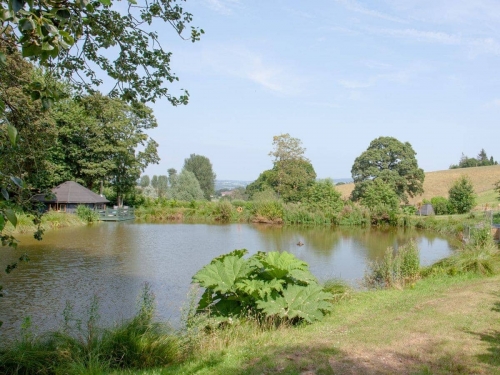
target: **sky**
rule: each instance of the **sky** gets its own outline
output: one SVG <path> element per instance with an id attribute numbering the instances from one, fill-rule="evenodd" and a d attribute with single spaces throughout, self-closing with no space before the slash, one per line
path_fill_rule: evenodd
<path id="1" fill-rule="evenodd" d="M 187 106 L 173 107 L 165 99 L 151 104 L 160 126 L 149 133 L 159 144 L 160 164 L 147 167 L 145 174 L 166 174 L 169 168 L 181 170 L 185 159 L 194 153 L 208 157 L 219 180 L 255 180 L 262 171 L 272 168 L 271 150 L 273 136 L 287 133 L 300 140 L 319 178 L 348 178 L 355 158 L 365 151 L 373 139 L 382 136 L 394 137 L 413 146 L 420 167 L 427 172 L 446 169 L 452 164 L 457 164 L 462 154 L 475 158 L 483 147 L 489 156 L 500 159 L 500 74 L 500 2 L 491 0 L 388 0 L 368 1 L 355 0 L 305 1 L 275 0 L 189 0 L 182 6 L 193 15 L 193 24 L 206 31 L 199 42 L 182 41 L 167 24 L 158 29 L 165 49 L 172 52 L 171 67 L 180 80 L 168 86 L 175 96 L 182 87 L 190 92 L 190 101 Z"/>

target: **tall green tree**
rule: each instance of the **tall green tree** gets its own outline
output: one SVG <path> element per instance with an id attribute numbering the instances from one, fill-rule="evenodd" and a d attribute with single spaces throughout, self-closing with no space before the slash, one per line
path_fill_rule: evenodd
<path id="1" fill-rule="evenodd" d="M 212 165 L 210 161 L 207 157 L 201 155 L 191 154 L 189 158 L 185 159 L 183 169 L 184 169 L 193 173 L 198 181 L 201 188 L 203 192 L 205 199 L 210 200 L 212 195 L 216 192 L 214 188 L 216 175 L 213 171 Z"/>
<path id="2" fill-rule="evenodd" d="M 150 177 L 147 175 L 142 175 L 140 179 L 139 185 L 143 188 L 150 186 Z"/>
<path id="3" fill-rule="evenodd" d="M 364 194 L 369 185 L 376 179 L 380 179 L 389 185 L 403 202 L 408 202 L 408 196 L 413 197 L 416 195 L 423 193 L 423 184 L 425 176 L 423 170 L 418 167 L 418 163 L 416 159 L 416 153 L 409 142 L 403 143 L 392 137 L 379 137 L 371 142 L 368 148 L 360 156 L 356 158 L 351 171 L 355 186 L 350 198 L 354 200 L 359 200 Z"/>
<path id="4" fill-rule="evenodd" d="M 168 177 L 165 175 L 159 175 L 158 178 L 158 184 L 157 189 L 158 197 L 160 198 L 165 196 L 167 192 L 168 188 Z"/>
<path id="5" fill-rule="evenodd" d="M 256 181 L 248 185 L 246 191 L 252 197 L 255 193 L 273 189 L 284 202 L 297 202 L 302 200 L 307 193 L 307 190 L 314 184 L 316 177 L 316 173 L 310 161 L 304 156 L 305 150 L 300 139 L 292 137 L 287 133 L 273 137 L 273 149 L 269 154 L 273 159 L 273 168 L 269 170 L 262 172 Z"/>
<path id="6" fill-rule="evenodd" d="M 168 178 L 169 184 L 170 186 L 174 186 L 176 182 L 178 176 L 177 174 L 177 170 L 173 168 L 169 168 L 167 171 L 168 173 Z"/>
<path id="7" fill-rule="evenodd" d="M 70 178 L 80 182 L 91 189 L 100 181 L 105 181 L 113 187 L 119 199 L 134 189 L 141 172 L 150 164 L 158 162 L 157 143 L 148 136 L 146 131 L 157 126 L 156 120 L 148 107 L 138 103 L 131 105 L 119 99 L 114 99 L 97 94 L 75 100 L 71 98 L 58 102 L 53 111 L 59 131 L 57 143 L 52 149 L 53 162 L 60 172 L 61 181 Z"/>
<path id="8" fill-rule="evenodd" d="M 200 200 L 204 199 L 204 193 L 200 186 L 199 182 L 195 175 L 191 172 L 185 169 L 184 168 L 177 177 L 176 184 L 169 189 L 169 198 L 177 200 L 184 201 Z"/>
<path id="9" fill-rule="evenodd" d="M 468 212 L 476 205 L 476 196 L 472 182 L 468 176 L 463 175 L 455 181 L 449 191 L 449 203 L 456 213 L 462 214 Z"/>

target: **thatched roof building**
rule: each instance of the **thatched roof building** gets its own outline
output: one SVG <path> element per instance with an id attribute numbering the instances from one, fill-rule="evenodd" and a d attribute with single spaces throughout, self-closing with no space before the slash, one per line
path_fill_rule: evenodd
<path id="1" fill-rule="evenodd" d="M 71 212 L 75 211 L 78 205 L 84 205 L 93 208 L 105 208 L 105 205 L 110 202 L 106 198 L 99 195 L 79 184 L 73 181 L 68 181 L 59 185 L 51 190 L 52 196 L 48 196 L 41 194 L 35 196 L 34 199 L 39 201 L 45 203 L 48 209 Z"/>

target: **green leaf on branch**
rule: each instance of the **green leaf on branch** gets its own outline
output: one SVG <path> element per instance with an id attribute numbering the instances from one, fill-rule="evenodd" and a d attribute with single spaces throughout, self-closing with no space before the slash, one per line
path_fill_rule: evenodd
<path id="1" fill-rule="evenodd" d="M 5 200 L 8 201 L 10 197 L 9 198 L 9 194 L 7 190 L 3 187 L 1 189 L 1 193 Z"/>
<path id="2" fill-rule="evenodd" d="M 0 52 L 0 63 L 1 65 L 5 65 L 6 63 L 6 55 L 2 52 Z"/>
<path id="3" fill-rule="evenodd" d="M 4 211 L 6 217 L 9 222 L 15 227 L 17 226 L 17 217 L 12 209 L 8 209 Z"/>
<path id="4" fill-rule="evenodd" d="M 9 0 L 9 9 L 13 11 L 15 13 L 19 12 L 24 6 L 24 1 L 22 0 Z"/>
<path id="5" fill-rule="evenodd" d="M 33 44 L 29 44 L 31 45 L 23 45 L 22 50 L 22 56 L 24 57 L 28 57 L 37 56 L 41 54 L 42 50 L 40 46 Z"/>
<path id="6" fill-rule="evenodd" d="M 5 226 L 5 219 L 3 215 L 0 215 L 0 232 L 3 231 L 3 230 Z"/>
<path id="7" fill-rule="evenodd" d="M 111 0 L 99 0 L 100 3 L 106 6 L 110 6 L 111 4 Z"/>
<path id="8" fill-rule="evenodd" d="M 69 20 L 71 17 L 71 15 L 68 9 L 58 9 L 56 15 L 57 17 L 62 20 Z"/>
<path id="9" fill-rule="evenodd" d="M 16 128 L 13 125 L 9 123 L 7 127 L 7 130 L 10 142 L 13 147 L 16 145 L 18 132 Z"/>
<path id="10" fill-rule="evenodd" d="M 17 186 L 22 189 L 23 187 L 24 189 L 24 183 L 20 178 L 13 176 L 10 177 L 10 178 L 13 183 Z"/>
<path id="11" fill-rule="evenodd" d="M 42 100 L 42 106 L 44 110 L 48 110 L 49 109 L 53 106 L 54 102 L 53 98 L 49 97 L 42 97 L 41 102 Z"/>
<path id="12" fill-rule="evenodd" d="M 33 20 L 29 18 L 24 18 L 20 20 L 19 21 L 19 27 L 21 31 L 30 31 L 35 29 L 35 24 Z"/>
<path id="13" fill-rule="evenodd" d="M 41 95 L 39 91 L 31 91 L 30 94 L 32 100 L 36 100 L 40 99 Z"/>

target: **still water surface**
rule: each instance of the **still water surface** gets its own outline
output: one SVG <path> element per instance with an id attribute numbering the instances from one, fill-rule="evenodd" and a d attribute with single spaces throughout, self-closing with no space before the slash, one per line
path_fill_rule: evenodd
<path id="1" fill-rule="evenodd" d="M 150 283 L 156 296 L 159 319 L 169 319 L 175 324 L 179 319 L 181 306 L 186 302 L 192 276 L 215 256 L 245 247 L 249 252 L 282 250 L 291 252 L 309 264 L 313 274 L 322 280 L 334 277 L 344 279 L 356 287 L 363 276 L 367 262 L 380 259 L 388 246 L 398 247 L 414 237 L 420 247 L 422 264 L 430 264 L 450 254 L 456 244 L 453 240 L 430 232 L 389 229 L 284 227 L 244 224 L 213 225 L 201 224 L 171 224 L 111 223 L 107 222 L 84 227 L 62 229 L 46 233 L 41 243 L 28 236 L 23 236 L 17 250 L 2 249 L 1 268 L 27 251 L 31 261 L 8 275 L 2 274 L 0 282 L 4 286 L 5 297 L 0 299 L 0 320 L 5 321 L 1 331 L 8 336 L 17 335 L 22 318 L 30 316 L 34 325 L 42 331 L 59 327 L 66 301 L 74 303 L 76 314 L 82 316 L 94 295 L 99 296 L 101 323 L 108 324 L 133 316 L 137 299 L 145 282 Z M 305 245 L 298 246 L 299 241 Z"/>

